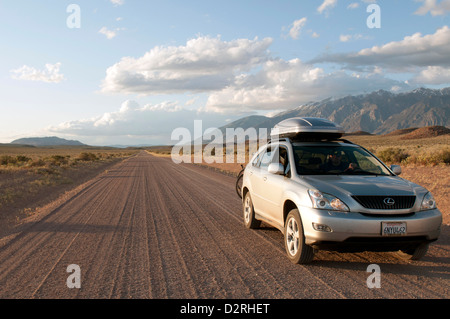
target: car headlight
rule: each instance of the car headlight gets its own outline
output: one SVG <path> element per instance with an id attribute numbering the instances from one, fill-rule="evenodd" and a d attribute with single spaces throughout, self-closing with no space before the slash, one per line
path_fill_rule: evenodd
<path id="1" fill-rule="evenodd" d="M 434 198 L 430 192 L 428 192 L 424 197 L 421 204 L 421 210 L 426 210 L 435 209 L 436 207 L 436 202 Z"/>
<path id="2" fill-rule="evenodd" d="M 313 207 L 319 209 L 333 210 L 340 211 L 344 211 L 348 212 L 349 210 L 348 206 L 346 204 L 336 197 L 325 193 L 323 193 L 317 190 L 313 190 L 309 189 L 308 193 L 311 199 Z"/>

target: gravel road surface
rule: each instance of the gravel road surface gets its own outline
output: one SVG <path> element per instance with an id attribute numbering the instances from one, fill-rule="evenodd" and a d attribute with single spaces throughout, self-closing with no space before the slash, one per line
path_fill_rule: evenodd
<path id="1" fill-rule="evenodd" d="M 419 298 L 448 299 L 450 283 L 450 251 L 448 226 L 444 227 L 441 238 L 432 245 L 427 256 L 421 261 L 405 261 L 390 253 L 340 253 L 320 251 L 310 265 L 292 265 L 285 255 L 282 235 L 278 230 L 264 225 L 258 230 L 244 229 L 241 213 L 241 203 L 234 190 L 235 178 L 192 164 L 174 164 L 170 158 L 156 157 L 142 152 L 138 155 L 121 162 L 84 185 L 74 194 L 60 203 L 49 212 L 35 218 L 0 240 L 0 298 L 160 298 L 165 299 L 186 298 L 190 299 L 243 298 L 297 299 L 308 298 Z M 380 288 L 368 288 L 367 281 L 372 272 L 367 270 L 372 263 L 381 267 Z M 80 283 L 80 288 L 68 288 L 72 285 Z"/>

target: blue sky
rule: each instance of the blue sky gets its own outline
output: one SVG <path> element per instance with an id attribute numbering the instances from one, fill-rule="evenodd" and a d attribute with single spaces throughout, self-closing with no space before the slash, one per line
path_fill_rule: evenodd
<path id="1" fill-rule="evenodd" d="M 395 92 L 408 91 L 420 87 L 440 88 L 450 86 L 450 0 L 378 0 L 216 1 L 73 0 L 69 1 L 2 0 L 0 4 L 0 98 L 0 142 L 7 143 L 16 138 L 32 136 L 58 136 L 94 145 L 170 143 L 171 132 L 178 127 L 191 128 L 195 119 L 202 119 L 204 128 L 221 126 L 230 121 L 249 114 L 268 114 L 299 106 L 306 102 L 384 89 Z M 366 21 L 374 16 L 380 27 L 371 28 Z M 374 3 L 380 15 L 372 16 L 376 11 L 367 11 Z M 77 5 L 76 10 L 70 9 L 71 4 Z"/>

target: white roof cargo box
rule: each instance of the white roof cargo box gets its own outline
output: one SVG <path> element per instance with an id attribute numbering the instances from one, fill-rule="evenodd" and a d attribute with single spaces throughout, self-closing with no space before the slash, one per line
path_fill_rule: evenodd
<path id="1" fill-rule="evenodd" d="M 309 117 L 294 117 L 282 121 L 275 125 L 271 132 L 271 138 L 281 138 L 317 140 L 328 139 L 328 140 L 341 138 L 345 132 L 342 127 L 326 119 Z"/>

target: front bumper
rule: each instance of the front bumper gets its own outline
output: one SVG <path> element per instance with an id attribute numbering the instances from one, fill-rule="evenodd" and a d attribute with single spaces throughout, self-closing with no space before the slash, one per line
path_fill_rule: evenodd
<path id="1" fill-rule="evenodd" d="M 416 247 L 418 244 L 430 242 L 437 240 L 442 222 L 442 213 L 437 209 L 417 212 L 409 214 L 392 216 L 386 215 L 373 215 L 350 212 L 345 213 L 332 211 L 322 210 L 304 207 L 300 210 L 304 232 L 306 244 L 318 249 L 345 251 L 392 251 Z M 390 236 L 386 237 L 381 235 L 381 222 L 406 222 L 407 226 L 407 234 L 403 236 Z M 313 223 L 328 226 L 327 231 L 313 229 Z"/>

